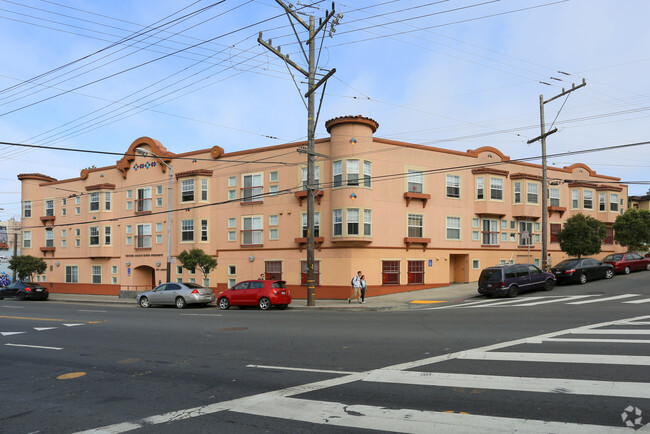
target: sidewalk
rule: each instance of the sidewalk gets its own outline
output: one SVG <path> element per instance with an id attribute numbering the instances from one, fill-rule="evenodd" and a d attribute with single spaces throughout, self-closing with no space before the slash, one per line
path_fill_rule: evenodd
<path id="1" fill-rule="evenodd" d="M 476 281 L 471 283 L 453 284 L 449 286 L 374 297 L 366 297 L 366 303 L 360 305 L 355 301 L 349 303 L 345 300 L 315 300 L 315 306 L 307 306 L 306 299 L 294 299 L 288 309 L 293 310 L 316 310 L 323 309 L 349 311 L 379 311 L 416 309 L 427 305 L 431 306 L 478 296 Z M 56 302 L 83 303 L 103 303 L 138 306 L 135 298 L 119 298 L 118 296 L 51 293 L 49 299 Z M 216 305 L 209 305 L 217 309 Z"/>

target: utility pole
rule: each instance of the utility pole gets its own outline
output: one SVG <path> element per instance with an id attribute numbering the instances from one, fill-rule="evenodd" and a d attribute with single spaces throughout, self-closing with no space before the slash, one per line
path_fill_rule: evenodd
<path id="1" fill-rule="evenodd" d="M 291 23 L 308 65 L 308 70 L 306 71 L 296 63 L 289 59 L 289 55 L 283 55 L 280 50 L 273 47 L 270 39 L 268 42 L 262 39 L 262 32 L 259 33 L 258 42 L 306 77 L 308 84 L 308 89 L 304 96 L 308 101 L 307 107 L 308 115 L 308 125 L 307 172 L 307 268 L 307 306 L 315 306 L 314 244 L 314 195 L 316 188 L 314 184 L 315 167 L 314 162 L 315 152 L 314 141 L 317 116 L 315 112 L 315 92 L 321 85 L 325 84 L 328 78 L 336 72 L 334 68 L 326 74 L 316 83 L 316 52 L 315 47 L 316 37 L 335 14 L 335 5 L 332 1 L 332 11 L 325 14 L 325 18 L 319 21 L 319 25 L 316 29 L 314 15 L 309 15 L 309 24 L 299 17 L 297 12 L 293 10 L 291 6 L 286 5 L 280 0 L 275 1 L 284 9 L 291 22 L 291 16 L 308 31 L 309 37 L 304 43 L 308 45 L 308 56 L 305 52 L 299 37 L 292 22 Z M 339 14 L 333 24 L 338 22 L 343 15 Z M 330 30 L 330 37 L 334 30 Z"/>
<path id="2" fill-rule="evenodd" d="M 547 164 L 546 141 L 546 137 L 558 131 L 556 127 L 546 133 L 545 128 L 544 105 L 554 100 L 570 93 L 582 87 L 586 86 L 586 82 L 583 77 L 582 84 L 578 85 L 572 84 L 572 88 L 568 90 L 562 89 L 561 93 L 545 101 L 542 93 L 540 96 L 540 117 L 541 135 L 526 142 L 530 144 L 538 140 L 541 140 L 542 154 L 542 235 L 541 239 L 542 245 L 542 270 L 547 272 L 548 255 L 547 251 L 548 229 L 548 189 Z"/>

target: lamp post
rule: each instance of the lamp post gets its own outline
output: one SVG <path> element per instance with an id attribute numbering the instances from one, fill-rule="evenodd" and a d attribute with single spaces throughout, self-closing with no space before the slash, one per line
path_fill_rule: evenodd
<path id="1" fill-rule="evenodd" d="M 134 151 L 145 157 L 151 155 L 158 159 L 163 164 L 169 169 L 168 199 L 168 209 L 167 232 L 167 249 L 166 282 L 171 282 L 171 229 L 172 207 L 172 188 L 173 168 L 169 165 L 159 156 L 148 150 L 137 147 Z"/>

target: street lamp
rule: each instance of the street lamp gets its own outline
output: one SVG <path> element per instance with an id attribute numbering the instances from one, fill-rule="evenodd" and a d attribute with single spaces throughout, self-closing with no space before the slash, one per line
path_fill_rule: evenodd
<path id="1" fill-rule="evenodd" d="M 150 151 L 142 148 L 135 148 L 135 152 L 145 157 L 151 155 L 158 159 L 163 164 L 169 169 L 168 201 L 168 210 L 167 233 L 167 257 L 166 282 L 171 282 L 171 229 L 172 207 L 172 188 L 173 168 L 164 161 L 161 157 Z"/>

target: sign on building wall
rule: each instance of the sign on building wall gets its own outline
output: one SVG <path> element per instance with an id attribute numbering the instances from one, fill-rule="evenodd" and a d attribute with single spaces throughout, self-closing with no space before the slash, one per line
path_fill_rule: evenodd
<path id="1" fill-rule="evenodd" d="M 8 240 L 7 227 L 5 226 L 0 226 L 0 250 L 8 250 L 9 248 Z"/>

